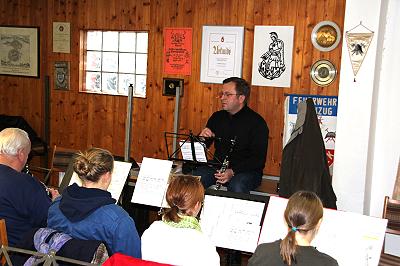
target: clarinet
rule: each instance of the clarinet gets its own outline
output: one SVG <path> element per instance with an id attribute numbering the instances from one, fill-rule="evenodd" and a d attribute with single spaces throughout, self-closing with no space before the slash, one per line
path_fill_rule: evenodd
<path id="1" fill-rule="evenodd" d="M 233 151 L 234 147 L 236 143 L 236 137 L 235 135 L 234 139 L 229 140 L 231 141 L 230 148 L 228 152 L 225 157 L 221 167 L 218 171 L 219 173 L 223 173 L 228 169 L 229 165 L 229 159 Z M 220 189 L 221 185 L 221 183 L 216 182 L 215 189 L 218 190 Z"/>

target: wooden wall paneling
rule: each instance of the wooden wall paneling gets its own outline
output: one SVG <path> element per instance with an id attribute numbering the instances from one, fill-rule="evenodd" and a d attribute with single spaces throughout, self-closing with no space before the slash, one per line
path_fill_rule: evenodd
<path id="1" fill-rule="evenodd" d="M 251 82 L 251 76 L 254 30 L 254 25 L 295 25 L 295 32 L 292 71 L 292 84 L 290 88 L 282 88 L 253 86 L 250 106 L 260 113 L 268 122 L 270 129 L 270 141 L 265 173 L 279 176 L 279 166 L 282 147 L 283 115 L 284 93 L 314 93 L 332 95 L 337 95 L 338 87 L 338 79 L 327 87 L 319 87 L 312 83 L 309 76 L 310 67 L 314 61 L 323 58 L 331 60 L 339 70 L 341 49 L 339 47 L 330 52 L 320 52 L 313 47 L 310 38 L 311 31 L 316 23 L 323 20 L 331 20 L 337 23 L 343 31 L 344 10 L 345 0 L 297 1 L 213 0 L 198 1 L 194 0 L 172 1 L 149 0 L 119 1 L 102 0 L 72 1 L 52 0 L 19 0 L 0 3 L 0 24 L 29 25 L 37 25 L 41 27 L 41 35 L 47 43 L 42 49 L 43 60 L 41 76 L 49 74 L 51 89 L 51 141 L 61 146 L 81 149 L 93 145 L 101 146 L 115 153 L 123 153 L 126 111 L 126 97 L 79 93 L 79 29 L 149 30 L 148 76 L 147 81 L 147 99 L 134 99 L 132 147 L 132 156 L 139 161 L 144 156 L 165 158 L 165 153 L 163 132 L 172 129 L 173 121 L 174 98 L 162 96 L 162 79 L 165 75 L 162 67 L 163 39 L 162 33 L 164 27 L 193 27 L 193 45 L 192 72 L 191 76 L 167 75 L 172 77 L 183 78 L 185 83 L 184 96 L 181 100 L 181 111 L 180 128 L 183 132 L 190 129 L 196 134 L 204 127 L 210 114 L 221 107 L 216 95 L 220 84 L 200 83 L 201 36 L 203 25 L 245 25 L 245 38 L 243 64 L 243 77 Z M 0 112 L 16 115 L 25 115 L 36 130 L 41 132 L 43 79 L 20 78 L 0 76 Z M 71 21 L 71 54 L 52 53 L 52 21 Z M 70 92 L 54 91 L 54 61 L 70 61 Z M 11 9 L 15 10 L 18 16 L 10 16 L 7 11 Z"/>
<path id="2" fill-rule="evenodd" d="M 43 122 L 41 118 L 43 113 L 43 83 L 42 79 L 28 77 L 8 76 L 1 75 L 0 78 L 0 114 L 23 116 L 33 129 L 41 136 L 43 132 Z M 27 26 L 34 26 L 39 27 L 40 39 L 40 56 L 39 61 L 41 70 L 40 75 L 43 76 L 43 70 L 47 61 L 43 60 L 43 53 L 46 48 L 42 45 L 46 43 L 43 38 L 46 33 L 45 27 L 46 11 L 45 9 L 46 5 L 46 0 L 19 0 L 17 1 L 1 1 L 0 4 L 1 15 L 0 20 L 0 25 Z"/>
<path id="3" fill-rule="evenodd" d="M 295 8 L 296 8 L 295 18 L 295 22 L 292 24 L 295 26 L 294 33 L 293 58 L 292 56 L 292 71 L 291 88 L 285 88 L 284 91 L 286 93 L 290 93 L 291 90 L 301 89 L 303 77 L 309 75 L 303 68 L 303 60 L 305 45 L 305 43 L 310 41 L 305 34 L 305 30 L 307 27 L 307 22 L 303 19 L 306 15 L 306 9 L 302 7 L 302 0 L 297 0 Z"/>

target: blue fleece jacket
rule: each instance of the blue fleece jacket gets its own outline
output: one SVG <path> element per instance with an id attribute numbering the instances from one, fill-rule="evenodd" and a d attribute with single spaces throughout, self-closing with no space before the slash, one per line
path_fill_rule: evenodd
<path id="1" fill-rule="evenodd" d="M 115 205 L 115 201 L 109 192 L 100 189 L 79 187 L 78 185 L 74 184 L 65 189 L 61 197 L 57 198 L 52 204 L 49 209 L 48 218 L 48 227 L 61 231 L 79 239 L 99 240 L 105 243 L 112 254 L 118 252 L 141 259 L 141 242 L 133 220 L 120 206 Z"/>

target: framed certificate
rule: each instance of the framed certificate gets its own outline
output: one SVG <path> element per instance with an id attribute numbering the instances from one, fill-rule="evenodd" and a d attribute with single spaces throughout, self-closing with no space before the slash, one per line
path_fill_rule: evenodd
<path id="1" fill-rule="evenodd" d="M 202 39 L 201 67 L 200 80 L 201 82 L 210 83 L 221 83 L 225 79 L 232 76 L 241 77 L 242 73 L 243 44 L 244 38 L 244 27 L 240 26 L 203 26 Z"/>

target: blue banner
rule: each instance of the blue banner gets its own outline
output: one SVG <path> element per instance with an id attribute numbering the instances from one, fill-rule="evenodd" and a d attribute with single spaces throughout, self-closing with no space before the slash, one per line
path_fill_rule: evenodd
<path id="1" fill-rule="evenodd" d="M 289 97 L 289 114 L 297 114 L 297 106 L 299 102 L 308 100 L 307 99 L 307 98 L 311 98 L 313 99 L 317 115 L 320 116 L 337 116 L 337 112 L 338 98 L 337 96 L 332 96 L 310 95 L 306 95 L 290 94 Z"/>

